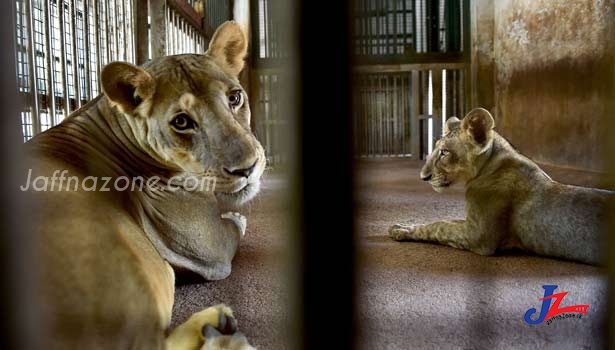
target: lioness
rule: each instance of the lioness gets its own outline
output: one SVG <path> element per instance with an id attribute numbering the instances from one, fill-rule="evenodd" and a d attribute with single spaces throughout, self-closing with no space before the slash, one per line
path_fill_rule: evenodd
<path id="1" fill-rule="evenodd" d="M 492 255 L 499 248 L 520 248 L 542 255 L 578 261 L 591 264 L 602 263 L 605 256 L 602 251 L 609 208 L 614 198 L 614 193 L 610 191 L 566 185 L 554 181 L 532 161 L 517 152 L 504 138 L 494 131 L 494 119 L 486 109 L 478 108 L 468 113 L 461 121 L 454 117 L 447 120 L 443 138 L 437 141 L 433 152 L 428 158 L 420 174 L 421 179 L 429 182 L 435 191 L 439 192 L 456 183 L 465 183 L 466 209 L 466 220 L 418 225 L 396 224 L 389 229 L 390 236 L 397 241 L 413 240 L 438 242 L 484 255 Z"/>
<path id="2" fill-rule="evenodd" d="M 21 189 L 27 191 L 32 204 L 31 222 L 41 263 L 39 294 L 43 308 L 43 318 L 48 325 L 46 349 L 223 349 L 242 350 L 253 349 L 237 330 L 231 310 L 222 304 L 196 314 L 169 334 L 168 330 L 174 298 L 174 267 L 193 271 L 207 280 L 226 278 L 231 271 L 231 263 L 245 229 L 245 217 L 235 211 L 257 193 L 265 164 L 264 150 L 250 131 L 250 112 L 247 97 L 237 78 L 244 65 L 248 42 L 238 24 L 228 21 L 216 31 L 205 54 L 171 56 L 153 60 L 141 67 L 121 62 L 110 63 L 100 72 L 103 94 L 69 116 L 59 125 L 35 137 L 25 145 L 29 164 L 29 181 Z"/>

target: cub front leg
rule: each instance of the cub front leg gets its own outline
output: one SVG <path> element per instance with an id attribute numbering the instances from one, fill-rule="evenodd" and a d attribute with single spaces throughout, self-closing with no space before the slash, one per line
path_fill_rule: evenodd
<path id="1" fill-rule="evenodd" d="M 459 249 L 463 249 L 471 251 L 481 255 L 492 255 L 497 248 L 498 242 L 497 238 L 491 237 L 469 224 L 464 220 L 458 220 L 454 221 L 449 221 L 437 222 L 425 225 L 413 225 L 397 224 L 390 227 L 389 232 L 389 236 L 396 241 L 424 241 L 435 242 L 451 246 Z"/>

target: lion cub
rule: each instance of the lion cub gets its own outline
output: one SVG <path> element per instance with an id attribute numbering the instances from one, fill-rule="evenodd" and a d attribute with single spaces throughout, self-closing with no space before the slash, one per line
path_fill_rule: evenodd
<path id="1" fill-rule="evenodd" d="M 389 230 L 390 237 L 398 241 L 414 240 L 438 242 L 484 255 L 493 255 L 498 248 L 521 248 L 541 255 L 572 260 L 592 264 L 600 264 L 606 256 L 602 250 L 605 240 L 608 219 L 615 193 L 610 191 L 566 185 L 554 181 L 532 161 L 519 153 L 501 136 L 494 129 L 494 119 L 486 109 L 478 108 L 473 110 L 462 120 L 453 117 L 447 121 L 444 136 L 439 140 L 420 173 L 421 179 L 429 182 L 435 191 L 440 192 L 455 183 L 465 183 L 466 193 L 466 220 L 436 222 L 425 225 L 393 225 Z"/>

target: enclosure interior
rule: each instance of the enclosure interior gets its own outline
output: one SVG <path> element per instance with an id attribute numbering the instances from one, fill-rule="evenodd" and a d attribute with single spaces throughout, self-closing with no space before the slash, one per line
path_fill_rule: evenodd
<path id="1" fill-rule="evenodd" d="M 472 108 L 482 106 L 495 116 L 496 130 L 521 152 L 535 160 L 556 179 L 580 185 L 615 188 L 610 156 L 609 134 L 613 127 L 615 3 L 602 0 L 570 0 L 565 2 L 545 0 L 355 0 L 348 9 L 352 52 L 352 129 L 355 163 L 355 240 L 358 246 L 357 280 L 358 344 L 367 349 L 449 348 L 494 348 L 601 347 L 607 306 L 607 278 L 605 269 L 522 254 L 488 258 L 442 246 L 419 243 L 396 243 L 387 238 L 388 226 L 400 222 L 421 224 L 444 219 L 463 219 L 465 207 L 462 188 L 440 195 L 419 180 L 418 172 L 450 116 L 462 117 Z M 289 298 L 283 276 L 286 270 L 288 208 L 281 204 L 290 184 L 284 172 L 290 157 L 287 137 L 294 134 L 295 116 L 285 113 L 284 104 L 295 85 L 287 69 L 293 48 L 284 44 L 285 30 L 274 0 L 197 1 L 193 0 L 15 0 L 17 80 L 21 110 L 21 133 L 25 141 L 61 122 L 64 118 L 101 92 L 98 75 L 106 63 L 118 60 L 139 64 L 163 55 L 204 52 L 216 26 L 233 18 L 247 30 L 251 48 L 241 80 L 249 96 L 252 113 L 252 129 L 265 148 L 268 164 L 261 196 L 249 209 L 251 219 L 230 278 L 214 283 L 187 282 L 178 286 L 173 317 L 174 325 L 207 305 L 223 302 L 233 306 L 244 333 L 260 349 L 288 349 L 286 304 Z M 570 292 L 565 302 L 591 304 L 590 312 L 581 321 L 559 321 L 548 327 L 527 327 L 522 316 L 528 308 L 538 306 L 543 284 L 558 283 L 560 290 Z"/>

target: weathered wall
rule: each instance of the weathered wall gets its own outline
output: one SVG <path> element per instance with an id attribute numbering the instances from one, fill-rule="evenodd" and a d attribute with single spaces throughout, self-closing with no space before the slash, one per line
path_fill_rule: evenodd
<path id="1" fill-rule="evenodd" d="M 613 55 L 615 51 L 615 3 L 611 0 L 494 0 L 493 61 L 495 69 L 494 98 L 497 129 L 525 154 L 540 162 L 588 170 L 605 171 L 605 157 L 604 146 L 610 131 L 608 126 L 615 115 L 610 103 L 615 96 Z M 489 94 L 476 93 L 477 103 L 489 105 Z M 477 50 L 489 48 L 480 41 L 474 45 Z M 476 80 L 477 85 L 489 85 L 479 75 Z M 474 0 L 477 5 L 484 0 Z M 476 54 L 486 58 L 486 54 Z"/>
<path id="2" fill-rule="evenodd" d="M 493 0 L 471 0 L 471 16 L 472 68 L 472 81 L 477 83 L 472 84 L 471 99 L 472 106 L 480 106 L 493 111 L 495 107 L 495 72 L 494 49 L 494 4 Z"/>

